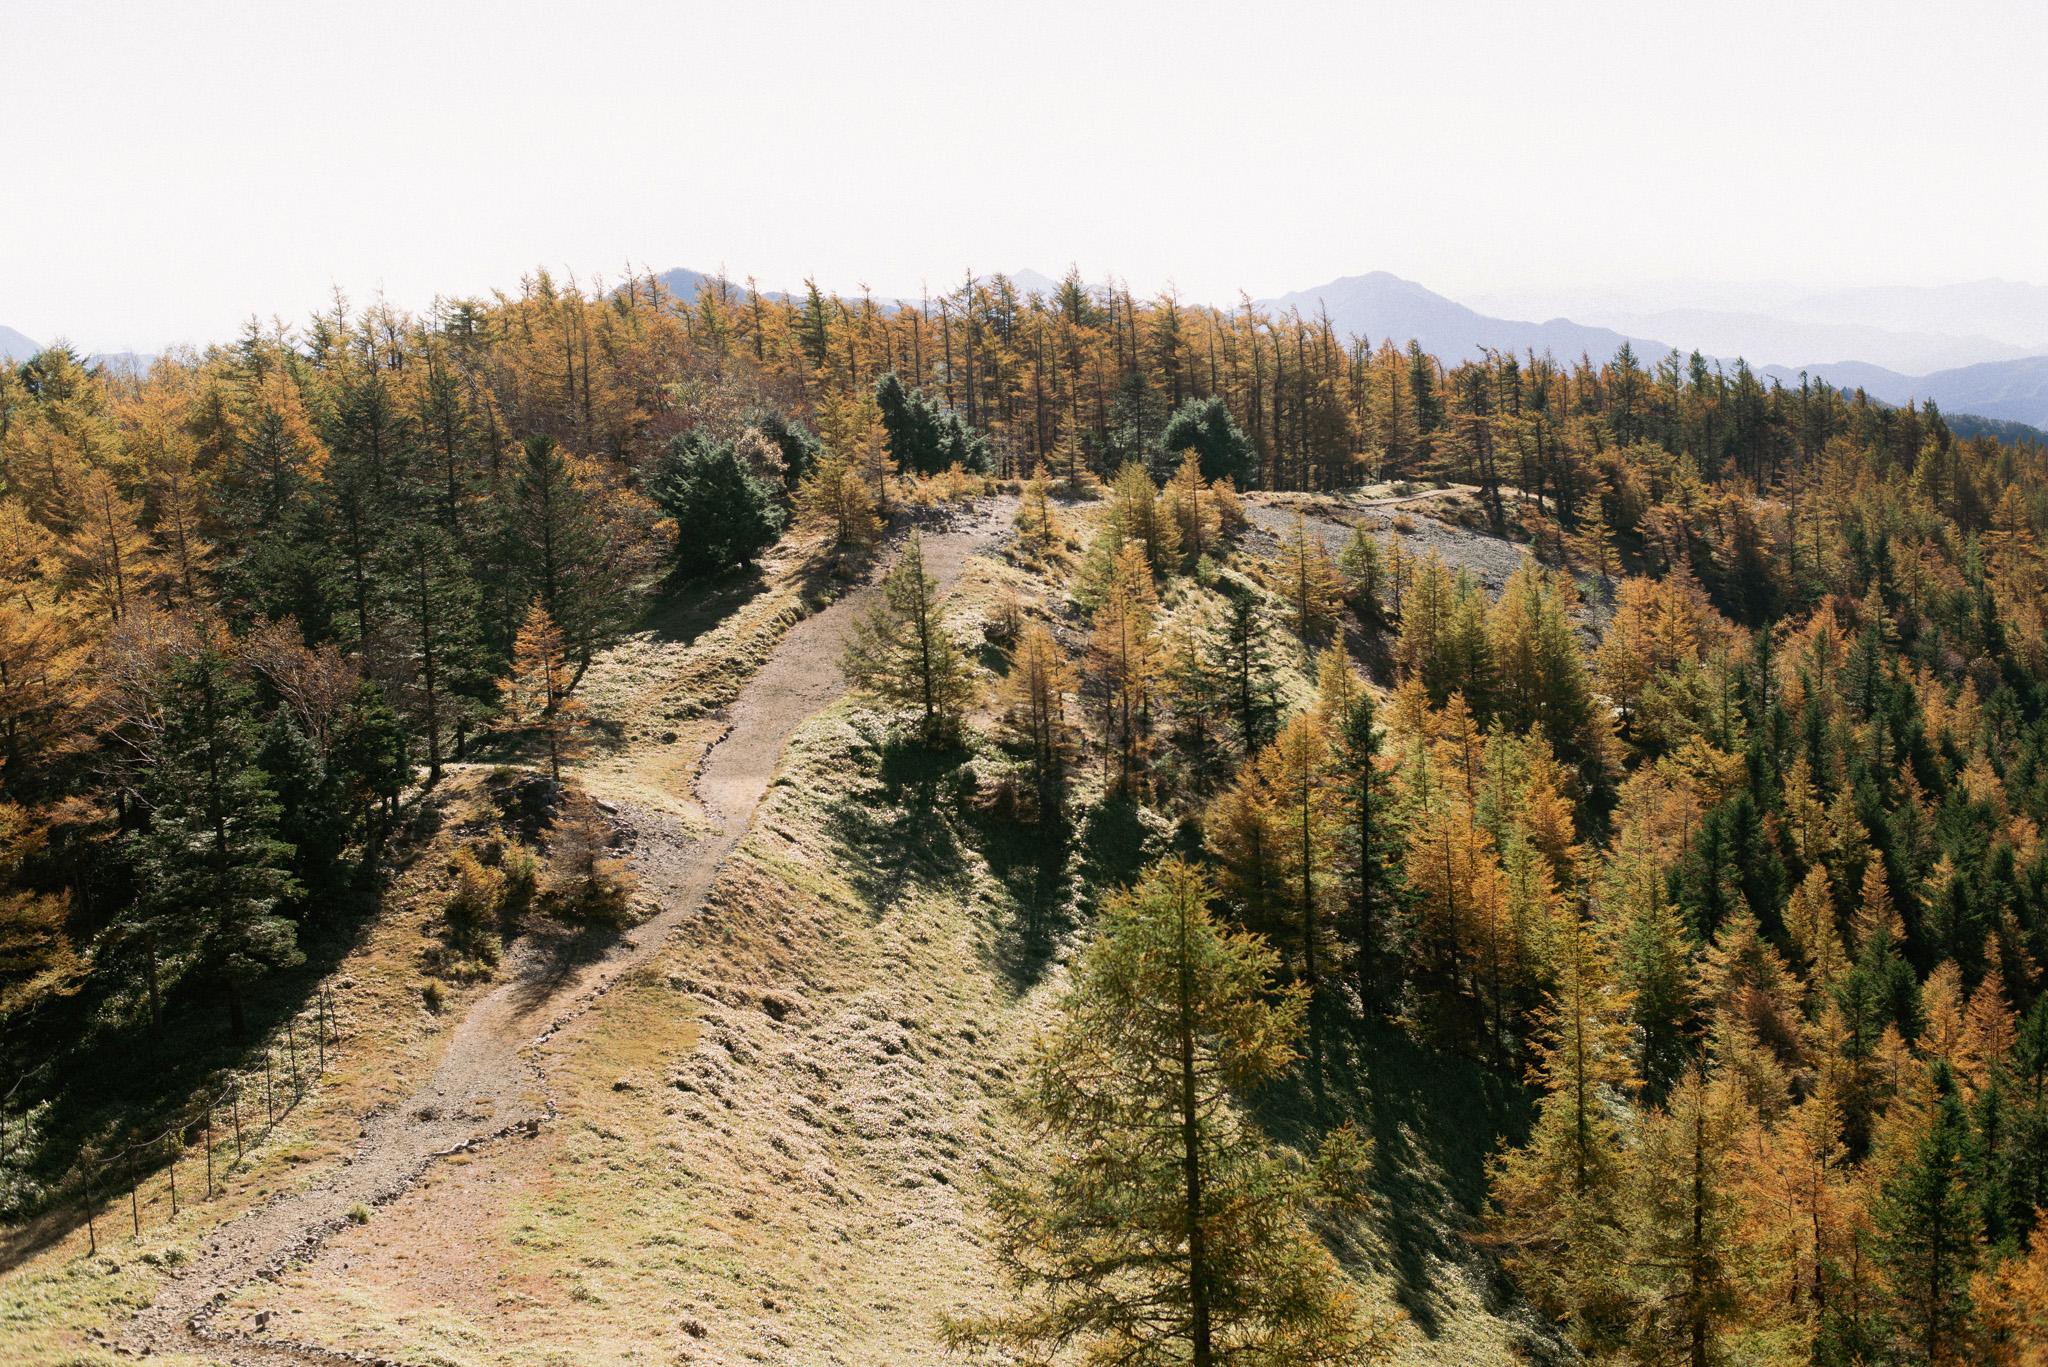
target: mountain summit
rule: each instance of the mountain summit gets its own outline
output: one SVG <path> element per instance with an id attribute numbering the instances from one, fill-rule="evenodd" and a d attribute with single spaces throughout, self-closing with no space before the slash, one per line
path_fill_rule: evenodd
<path id="1" fill-rule="evenodd" d="M 42 350 L 42 345 L 15 329 L 0 325 L 0 360 L 17 363 L 27 360 Z"/>
<path id="2" fill-rule="evenodd" d="M 1413 339 L 1446 362 L 1475 359 L 1486 350 L 1520 353 L 1528 349 L 1566 359 L 1585 354 L 1604 360 L 1628 342 L 1642 358 L 1660 356 L 1672 349 L 1666 342 L 1628 336 L 1608 328 L 1588 326 L 1561 317 L 1538 323 L 1487 316 L 1411 281 L 1384 271 L 1375 271 L 1260 301 L 1263 306 L 1277 310 L 1298 310 L 1307 318 L 1324 310 L 1338 333 L 1395 340 L 1398 344 Z"/>

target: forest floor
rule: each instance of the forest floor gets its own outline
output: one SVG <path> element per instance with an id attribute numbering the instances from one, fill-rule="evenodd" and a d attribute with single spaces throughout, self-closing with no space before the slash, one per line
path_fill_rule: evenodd
<path id="1" fill-rule="evenodd" d="M 679 606 L 592 668 L 582 688 L 607 742 L 577 773 L 618 824 L 648 917 L 619 938 L 530 937 L 515 944 L 495 978 L 444 1007 L 453 1028 L 409 1027 L 404 1050 L 310 1110 L 297 1164 L 271 1160 L 231 1198 L 195 1206 L 139 1244 L 93 1261 L 74 1236 L 0 1277 L 0 1326 L 27 1325 L 21 1361 L 86 1365 L 138 1353 L 166 1362 L 485 1364 L 671 1363 L 893 1364 L 941 1361 L 940 1320 L 996 1298 L 975 1191 L 984 1166 L 1016 1161 L 1023 1147 L 1002 1097 L 1057 987 L 1089 903 L 1166 846 L 1172 830 L 1132 804 L 1105 804 L 1055 841 L 989 813 L 980 754 L 937 755 L 891 742 L 882 718 L 844 701 L 838 662 L 846 633 L 874 587 L 843 595 L 786 543 L 754 575 Z M 1414 1363 L 1511 1362 L 1558 1352 L 1464 1232 L 1478 1206 L 1490 1137 L 1517 1122 L 1514 1090 L 1427 1055 L 1387 1032 L 1353 1040 L 1346 1082 L 1378 1142 L 1383 1202 L 1339 1237 L 1339 1251 L 1374 1300 L 1405 1312 L 1398 1357 Z M 925 560 L 969 637 L 1009 598 L 1057 619 L 1068 564 L 1030 565 L 1003 554 L 1013 500 L 927 514 Z M 387 992 L 390 1021 L 417 1019 L 417 969 L 391 946 L 350 972 L 407 985 Z M 1315 511 L 1319 524 L 1392 517 L 1392 497 Z M 1284 531 L 1292 499 L 1249 498 L 1255 529 Z M 1473 558 L 1523 552 L 1431 518 Z M 1283 1095 L 1267 1106 L 1284 1139 L 1297 1108 Z M 419 942 L 417 915 L 392 932 Z"/>

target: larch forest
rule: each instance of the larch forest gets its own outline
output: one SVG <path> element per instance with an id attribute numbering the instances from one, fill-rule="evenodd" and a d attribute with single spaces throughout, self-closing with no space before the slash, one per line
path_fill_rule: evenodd
<path id="1" fill-rule="evenodd" d="M 1326 317 L 971 275 L 915 301 L 775 291 L 717 277 L 681 298 L 650 273 L 597 282 L 538 272 L 499 293 L 410 312 L 360 299 L 126 370 L 53 347 L 0 368 L 0 1331 L 8 1361 L 718 1362 L 2024 1364 L 2048 1363 L 2048 467 L 2041 446 L 1959 434 L 1939 412 L 1683 354 L 1439 359 L 1403 339 L 1341 335 Z"/>

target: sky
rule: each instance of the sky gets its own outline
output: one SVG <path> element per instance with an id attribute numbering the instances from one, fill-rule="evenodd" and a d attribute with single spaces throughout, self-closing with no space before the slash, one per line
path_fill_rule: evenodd
<path id="1" fill-rule="evenodd" d="M 2048 104 L 2037 95 L 2048 8 L 2037 3 L 1673 4 L 1253 3 L 711 3 L 172 3 L 0 0 L 0 324 L 90 350 L 145 350 L 230 337 L 248 317 L 303 319 L 339 290 L 404 306 L 510 286 L 536 267 L 615 279 L 625 267 L 725 269 L 736 278 L 903 295 L 977 271 L 1080 268 L 1199 301 L 1274 294 L 1373 269 L 1390 270 L 1455 296 L 1689 280 L 1809 284 L 1940 283 L 1994 276 L 2048 283 Z"/>

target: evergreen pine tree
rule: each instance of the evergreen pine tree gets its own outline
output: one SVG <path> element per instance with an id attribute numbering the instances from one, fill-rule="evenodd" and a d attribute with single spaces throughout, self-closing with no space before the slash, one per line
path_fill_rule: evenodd
<path id="1" fill-rule="evenodd" d="M 892 707 L 915 709 L 919 714 L 919 733 L 928 744 L 940 745 L 952 740 L 976 689 L 971 664 L 952 637 L 936 581 L 926 573 L 921 536 L 914 532 L 902 555 L 884 581 L 877 601 L 855 623 L 842 663 L 849 681 Z"/>
<path id="2" fill-rule="evenodd" d="M 482 593 L 449 532 L 434 523 L 418 522 L 394 537 L 391 560 L 380 576 L 393 624 L 392 646 L 405 667 L 396 692 L 424 738 L 429 784 L 439 781 L 444 761 L 459 748 L 459 739 L 483 711 L 492 680 L 481 630 Z"/>
<path id="3" fill-rule="evenodd" d="M 1021 1102 L 1032 1135 L 1026 1172 L 994 1182 L 995 1259 L 1022 1301 L 1015 1309 L 948 1325 L 955 1346 L 1008 1349 L 1030 1362 L 1051 1362 L 1075 1346 L 1091 1361 L 1294 1367 L 1357 1362 L 1377 1354 L 1373 1328 L 1365 1324 L 1338 1268 L 1305 1221 L 1315 1193 L 1305 1175 L 1283 1164 L 1240 1104 L 1243 1096 L 1287 1069 L 1301 1028 L 1304 994 L 1274 985 L 1275 958 L 1256 937 L 1223 931 L 1209 914 L 1210 887 L 1198 870 L 1176 860 L 1153 868 L 1133 891 L 1110 899 L 1051 1033 L 1038 1049 Z"/>
<path id="4" fill-rule="evenodd" d="M 992 463 L 988 441 L 956 411 L 919 390 L 906 387 L 894 370 L 881 375 L 874 388 L 874 395 L 887 436 L 889 451 L 899 472 L 926 475 L 937 474 L 955 465 L 973 473 L 987 473 Z"/>
<path id="5" fill-rule="evenodd" d="M 286 708 L 278 708 L 263 731 L 257 758 L 277 798 L 277 832 L 282 841 L 292 847 L 291 872 L 309 899 L 334 894 L 344 884 L 343 859 L 351 826 L 343 783 Z"/>
<path id="6" fill-rule="evenodd" d="M 783 527 L 784 515 L 770 486 L 750 472 L 730 443 L 709 441 L 694 433 L 678 437 L 669 444 L 647 489 L 676 525 L 674 568 L 683 578 L 712 575 L 746 564 L 773 542 Z"/>
<path id="7" fill-rule="evenodd" d="M 598 464 L 570 455 L 548 438 L 536 437 L 525 442 L 505 492 L 507 579 L 540 600 L 557 627 L 578 674 L 599 650 L 613 643 L 635 616 L 647 577 L 657 564 L 662 526 L 657 509 Z"/>
<path id="8" fill-rule="evenodd" d="M 1212 706 L 1227 718 L 1241 754 L 1247 760 L 1264 748 L 1276 734 L 1280 707 L 1277 664 L 1272 655 L 1267 612 L 1257 593 L 1241 586 L 1226 591 L 1221 615 L 1200 642 L 1200 667 L 1205 681 L 1199 705 Z"/>
<path id="9" fill-rule="evenodd" d="M 410 736 L 403 721 L 374 682 L 363 681 L 344 710 L 328 751 L 328 760 L 352 807 L 353 825 L 363 831 L 365 839 L 362 867 L 375 874 L 385 833 L 396 818 L 399 795 L 413 777 Z"/>
<path id="10" fill-rule="evenodd" d="M 1608 863 L 1602 881 L 1602 912 L 1613 928 L 1618 952 L 1619 983 L 1631 994 L 1633 1032 L 1632 1059 L 1650 1097 L 1659 1098 L 1677 1081 L 1693 1054 L 1692 1023 L 1697 1001 L 1696 942 L 1666 891 L 1663 880 L 1639 832 L 1628 831 Z"/>
<path id="11" fill-rule="evenodd" d="M 1574 1341 L 1587 1350 L 1609 1349 L 1624 1338 L 1628 1309 L 1623 1272 L 1626 1255 L 1626 1163 L 1614 1103 L 1636 1081 L 1627 1061 L 1627 994 L 1617 988 L 1613 951 L 1598 925 L 1569 910 L 1563 914 L 1557 938 L 1556 983 L 1542 1012 L 1534 1079 L 1542 1093 L 1529 1143 L 1501 1154 L 1493 1168 L 1494 1227 L 1523 1286 L 1546 1310 L 1569 1327 Z"/>
<path id="12" fill-rule="evenodd" d="M 1361 1010 L 1371 1014 L 1385 1009 L 1379 989 L 1380 975 L 1406 884 L 1399 859 L 1402 837 L 1388 775 L 1380 756 L 1382 745 L 1372 696 L 1362 688 L 1337 722 L 1332 761 L 1342 805 L 1339 862 L 1349 902 L 1346 936 Z"/>
<path id="13" fill-rule="evenodd" d="M 139 889 L 123 938 L 139 946 L 152 993 L 165 967 L 220 990 L 236 1037 L 247 1030 L 241 989 L 270 971 L 301 962 L 295 926 L 280 910 L 299 890 L 289 871 L 294 851 L 278 834 L 279 804 L 257 757 L 258 738 L 248 691 L 217 652 L 202 648 L 172 668 L 160 735 L 143 788 L 150 821 L 129 838 Z"/>
<path id="14" fill-rule="evenodd" d="M 1976 1230 L 1964 1173 L 1969 1137 L 1968 1121 L 1952 1073 L 1943 1065 L 1935 1065 L 1933 1105 L 1906 1160 L 1882 1189 L 1872 1212 L 1876 1236 L 1872 1252 L 1888 1291 L 1889 1317 L 1899 1354 L 1909 1362 L 1938 1364 L 1954 1360 L 1963 1349 L 1971 1318 L 1970 1277 L 1978 1262 Z"/>
<path id="15" fill-rule="evenodd" d="M 1228 478 L 1241 487 L 1250 487 L 1257 475 L 1256 459 L 1250 443 L 1238 428 L 1223 400 L 1214 396 L 1200 399 L 1190 398 L 1170 415 L 1160 436 L 1160 449 L 1169 455 L 1185 451 L 1198 461 L 1199 476 L 1208 482 Z"/>

